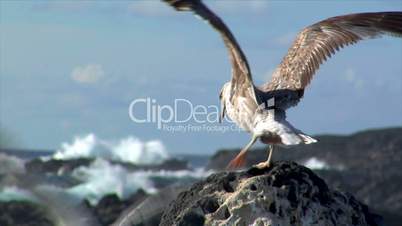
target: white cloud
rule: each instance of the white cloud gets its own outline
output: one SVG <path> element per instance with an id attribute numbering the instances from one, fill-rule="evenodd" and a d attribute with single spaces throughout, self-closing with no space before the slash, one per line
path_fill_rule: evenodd
<path id="1" fill-rule="evenodd" d="M 344 79 L 348 82 L 353 85 L 355 89 L 361 90 L 364 86 L 364 80 L 360 78 L 357 75 L 356 71 L 350 68 L 346 70 L 344 75 Z"/>
<path id="2" fill-rule="evenodd" d="M 74 68 L 71 74 L 71 78 L 75 81 L 79 83 L 84 83 L 91 84 L 95 83 L 101 78 L 104 76 L 104 72 L 102 66 L 103 65 L 95 64 L 87 64 L 89 65 L 82 66 L 78 66 Z"/>

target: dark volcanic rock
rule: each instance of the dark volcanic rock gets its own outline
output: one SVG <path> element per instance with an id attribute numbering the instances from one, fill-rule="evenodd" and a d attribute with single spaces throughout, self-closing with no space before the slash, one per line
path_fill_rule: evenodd
<path id="1" fill-rule="evenodd" d="M 120 215 L 119 219 L 115 221 L 112 225 L 115 226 L 152 226 L 159 225 L 162 215 L 164 211 L 172 201 L 176 198 L 179 193 L 189 187 L 189 186 L 181 184 L 177 185 L 175 184 L 162 189 L 156 194 L 151 195 L 144 200 L 139 206 L 138 203 L 134 203 L 126 210 Z"/>
<path id="2" fill-rule="evenodd" d="M 195 184 L 189 189 L 179 195 L 164 213 L 160 225 L 163 226 L 180 225 L 252 225 L 316 225 L 376 225 L 380 219 L 379 215 L 371 214 L 366 206 L 349 194 L 329 189 L 325 182 L 309 169 L 292 162 L 277 162 L 271 168 L 263 169 L 251 168 L 247 171 L 233 172 L 223 172 L 214 174 L 202 181 Z"/>
<path id="3" fill-rule="evenodd" d="M 30 161 L 25 164 L 26 171 L 31 174 L 43 174 L 45 173 L 60 174 L 58 175 L 70 173 L 75 169 L 79 167 L 85 167 L 90 165 L 95 159 L 89 158 L 80 158 L 65 160 L 55 160 L 57 159 L 43 160 L 38 158 Z M 183 160 L 173 159 L 169 159 L 159 164 L 138 165 L 131 163 L 116 161 L 111 161 L 111 163 L 116 165 L 120 165 L 129 170 L 135 171 L 136 170 L 150 170 L 154 171 L 163 170 L 170 170 L 172 171 L 189 169 L 187 161 Z"/>
<path id="4" fill-rule="evenodd" d="M 116 194 L 112 194 L 104 196 L 98 203 L 96 206 L 91 206 L 88 202 L 84 201 L 84 206 L 91 210 L 92 214 L 98 219 L 99 224 L 104 226 L 111 225 L 121 214 L 125 210 L 129 207 L 137 205 L 143 201 L 148 195 L 144 191 L 140 189 L 135 193 L 127 199 L 125 200 L 120 199 Z"/>
<path id="5" fill-rule="evenodd" d="M 32 174 L 51 173 L 57 174 L 58 173 L 67 173 L 72 171 L 76 168 L 82 166 L 87 166 L 92 163 L 94 159 L 84 158 L 80 158 L 68 160 L 61 160 L 51 159 L 47 161 L 38 158 L 30 161 L 25 164 L 26 171 Z"/>
<path id="6" fill-rule="evenodd" d="M 26 201 L 9 201 L 7 202 L 0 202 L 0 225 L 3 226 L 51 226 L 55 225 L 51 220 L 51 219 L 47 217 L 46 211 L 40 206 L 34 203 Z"/>
<path id="7" fill-rule="evenodd" d="M 134 164 L 130 163 L 118 162 L 112 161 L 113 164 L 118 164 L 124 166 L 125 168 L 133 171 L 138 170 L 149 170 L 154 171 L 165 170 L 174 171 L 181 170 L 185 170 L 189 169 L 188 164 L 188 162 L 184 160 L 174 159 L 169 159 L 159 164 L 139 165 Z"/>
<path id="8" fill-rule="evenodd" d="M 303 163 L 308 159 L 314 157 L 327 163 L 332 168 L 325 170 L 319 170 L 315 172 L 326 181 L 330 187 L 337 188 L 352 193 L 359 199 L 377 211 L 384 214 L 384 224 L 399 226 L 400 223 L 395 224 L 396 221 L 402 222 L 402 142 L 402 128 L 391 128 L 365 131 L 347 136 L 332 136 L 328 135 L 315 137 L 320 141 L 318 143 L 310 145 L 303 145 L 287 148 L 275 147 L 273 158 L 275 160 L 289 160 Z M 222 169 L 237 154 L 238 150 L 223 150 L 214 154 L 209 163 L 208 168 L 213 169 Z M 248 153 L 247 158 L 247 167 L 267 159 L 267 150 L 263 149 L 256 149 Z"/>
<path id="9" fill-rule="evenodd" d="M 117 195 L 113 194 L 107 195 L 100 200 L 96 206 L 92 206 L 85 200 L 82 205 L 75 208 L 78 210 L 84 210 L 89 212 L 78 212 L 83 215 L 76 215 L 76 217 L 84 217 L 86 224 L 84 225 L 105 226 L 111 225 L 128 207 L 135 207 L 149 196 L 142 190 L 138 190 L 136 193 L 124 200 L 120 199 Z M 43 204 L 34 203 L 27 201 L 9 201 L 7 202 L 0 202 L 0 226 L 51 226 L 56 225 L 50 216 L 50 211 L 47 211 Z M 64 218 L 62 222 L 71 224 L 71 218 Z M 161 213 L 156 220 L 159 221 Z M 54 214 L 60 214 L 57 210 Z M 60 203 L 60 205 L 66 205 L 61 203 Z M 157 223 L 153 224 L 157 226 Z M 47 208 L 52 208 L 48 206 Z"/>

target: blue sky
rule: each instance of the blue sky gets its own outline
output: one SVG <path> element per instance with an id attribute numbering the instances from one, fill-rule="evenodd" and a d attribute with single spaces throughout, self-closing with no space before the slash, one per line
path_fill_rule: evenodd
<path id="1" fill-rule="evenodd" d="M 150 97 L 156 99 L 158 104 L 172 104 L 175 98 L 186 98 L 196 105 L 219 105 L 218 96 L 221 87 L 230 77 L 230 65 L 220 37 L 204 23 L 189 13 L 178 13 L 158 1 L 89 1 L 85 2 L 69 1 L 0 1 L 0 126 L 15 137 L 14 145 L 25 148 L 40 149 L 56 149 L 63 142 L 72 140 L 74 136 L 92 133 L 105 139 L 120 139 L 129 135 L 145 140 L 157 139 L 162 141 L 170 153 L 212 153 L 218 149 L 244 146 L 250 138 L 249 134 L 234 132 L 201 132 L 171 133 L 156 129 L 155 124 L 136 124 L 131 121 L 128 114 L 129 103 L 134 99 Z M 368 128 L 402 125 L 402 41 L 394 37 L 365 41 L 342 50 L 323 65 L 316 75 L 302 102 L 288 113 L 288 120 L 298 128 L 310 134 L 329 133 L 349 133 Z M 270 79 L 270 74 L 285 54 L 297 32 L 306 26 L 328 17 L 356 12 L 379 11 L 402 11 L 402 1 L 256 1 L 207 1 L 208 5 L 223 18 L 238 40 L 249 60 L 255 82 L 261 84 Z"/>

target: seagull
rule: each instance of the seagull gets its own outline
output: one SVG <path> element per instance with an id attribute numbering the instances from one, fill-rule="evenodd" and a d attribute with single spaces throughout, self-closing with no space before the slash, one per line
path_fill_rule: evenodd
<path id="1" fill-rule="evenodd" d="M 402 12 L 379 12 L 359 13 L 333 17 L 321 21 L 305 28 L 300 32 L 280 64 L 273 73 L 270 81 L 260 86 L 256 86 L 253 82 L 249 65 L 245 56 L 234 36 L 224 22 L 200 0 L 162 0 L 179 11 L 192 11 L 196 16 L 200 17 L 210 24 L 221 36 L 229 54 L 232 69 L 230 81 L 224 84 L 219 95 L 221 104 L 220 123 L 226 115 L 240 127 L 251 134 L 251 140 L 228 165 L 229 170 L 244 166 L 246 153 L 258 139 L 269 146 L 267 160 L 256 165 L 259 168 L 270 167 L 274 145 L 283 146 L 314 143 L 318 141 L 297 129 L 286 120 L 286 110 L 297 105 L 303 96 L 305 89 L 309 84 L 320 65 L 333 55 L 337 51 L 346 46 L 354 44 L 362 40 L 377 38 L 387 35 L 402 37 Z"/>

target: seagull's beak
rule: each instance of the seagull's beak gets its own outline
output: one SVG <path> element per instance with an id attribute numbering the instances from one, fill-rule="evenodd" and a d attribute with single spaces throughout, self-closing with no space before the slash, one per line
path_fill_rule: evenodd
<path id="1" fill-rule="evenodd" d="M 223 119 L 225 115 L 225 112 L 226 108 L 223 100 L 221 100 L 220 114 L 219 119 L 219 123 L 222 123 Z"/>

